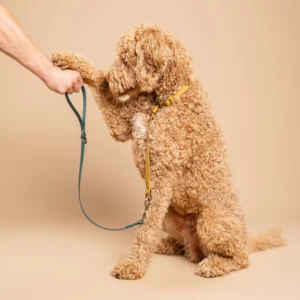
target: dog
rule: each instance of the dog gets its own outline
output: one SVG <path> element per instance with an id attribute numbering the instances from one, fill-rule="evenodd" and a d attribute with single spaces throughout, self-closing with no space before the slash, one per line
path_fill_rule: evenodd
<path id="1" fill-rule="evenodd" d="M 141 24 L 122 35 L 117 44 L 117 55 L 110 69 L 106 71 L 95 68 L 93 64 L 77 53 L 55 53 L 52 57 L 53 64 L 59 67 L 78 71 L 91 90 L 113 138 L 122 142 L 132 140 L 133 158 L 142 178 L 145 179 L 145 154 L 148 137 L 149 143 L 152 188 L 150 205 L 146 211 L 143 223 L 138 227 L 131 253 L 114 267 L 112 274 L 116 278 L 133 280 L 143 277 L 154 253 L 166 255 L 183 255 L 193 262 L 197 263 L 196 274 L 206 278 L 220 276 L 248 267 L 248 253 L 286 245 L 280 229 L 275 228 L 260 236 L 252 238 L 248 237 L 244 215 L 233 183 L 223 136 L 200 80 L 193 76 L 194 71 L 192 61 L 182 43 L 171 34 L 157 26 Z M 154 117 L 150 125 L 150 118 L 153 108 L 173 95 L 175 98 L 171 105 L 161 107 Z M 162 229 L 169 234 L 157 242 L 157 232 Z M 189 88 L 179 97 L 175 96 L 184 84 Z"/>

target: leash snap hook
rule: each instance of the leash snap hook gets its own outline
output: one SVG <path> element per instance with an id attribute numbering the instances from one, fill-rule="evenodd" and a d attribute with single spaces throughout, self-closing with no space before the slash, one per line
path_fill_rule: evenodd
<path id="1" fill-rule="evenodd" d="M 151 198 L 151 191 L 150 193 L 146 193 L 144 204 L 145 207 L 144 212 L 142 216 L 142 219 L 141 220 L 142 222 L 141 225 L 146 217 L 146 214 L 149 208 L 152 196 Z"/>
<path id="2" fill-rule="evenodd" d="M 152 196 L 151 195 L 151 190 L 150 193 L 148 191 L 145 196 L 144 207 L 145 207 L 144 212 L 142 217 L 142 221 L 144 220 L 146 216 L 146 212 L 147 212 L 150 205 L 151 200 Z"/>
<path id="3" fill-rule="evenodd" d="M 149 194 L 147 193 L 145 197 L 144 205 L 145 207 L 145 211 L 147 211 L 150 205 L 151 200 L 152 196 L 151 198 L 151 193 Z"/>

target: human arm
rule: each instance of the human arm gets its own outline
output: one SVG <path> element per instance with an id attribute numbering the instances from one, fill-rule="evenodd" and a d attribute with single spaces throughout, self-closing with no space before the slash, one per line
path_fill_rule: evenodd
<path id="1" fill-rule="evenodd" d="M 0 2 L 0 51 L 11 57 L 42 80 L 46 84 L 48 88 L 58 93 L 63 94 L 67 92 L 71 94 L 73 91 L 78 92 L 83 84 L 81 76 L 78 72 L 69 70 L 64 71 L 57 67 L 53 66 L 52 62 L 45 55 L 32 41 L 5 7 Z"/>

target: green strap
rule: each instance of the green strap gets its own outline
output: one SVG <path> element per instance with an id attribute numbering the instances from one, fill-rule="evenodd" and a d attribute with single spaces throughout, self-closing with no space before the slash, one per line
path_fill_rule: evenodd
<path id="1" fill-rule="evenodd" d="M 83 102 L 83 107 L 82 118 L 76 109 L 73 105 L 67 93 L 65 95 L 67 101 L 69 105 L 77 117 L 79 121 L 81 129 L 81 145 L 80 164 L 79 168 L 78 185 L 78 196 L 81 209 L 86 218 L 93 224 L 98 227 L 105 230 L 114 231 L 119 231 L 128 229 L 141 224 L 143 223 L 143 219 L 133 223 L 121 228 L 110 228 L 104 227 L 100 225 L 95 222 L 88 216 L 83 207 L 81 199 L 81 183 L 83 164 L 84 160 L 85 148 L 86 143 L 87 143 L 85 127 L 86 115 L 86 108 L 87 104 L 86 97 L 86 91 L 84 86 L 82 86 Z"/>

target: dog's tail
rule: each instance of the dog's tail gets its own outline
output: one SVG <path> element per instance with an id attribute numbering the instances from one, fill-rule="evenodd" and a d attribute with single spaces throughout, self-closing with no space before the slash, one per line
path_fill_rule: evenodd
<path id="1" fill-rule="evenodd" d="M 279 227 L 271 229 L 267 232 L 253 237 L 249 237 L 246 246 L 246 252 L 250 254 L 251 253 L 255 252 L 262 251 L 272 248 L 285 246 L 287 245 L 287 241 L 283 236 L 282 231 L 280 227 Z"/>

